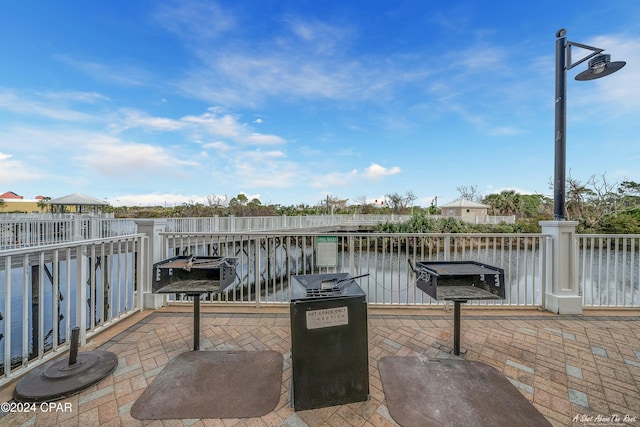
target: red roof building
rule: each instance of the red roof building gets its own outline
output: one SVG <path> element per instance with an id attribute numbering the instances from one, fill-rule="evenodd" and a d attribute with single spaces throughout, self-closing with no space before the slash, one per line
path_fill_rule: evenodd
<path id="1" fill-rule="evenodd" d="M 11 191 L 9 191 L 2 194 L 0 194 L 0 199 L 24 199 L 24 197 L 17 194 Z"/>

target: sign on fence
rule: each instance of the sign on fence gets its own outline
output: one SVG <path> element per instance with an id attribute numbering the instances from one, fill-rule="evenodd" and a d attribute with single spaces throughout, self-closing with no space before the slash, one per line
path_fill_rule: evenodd
<path id="1" fill-rule="evenodd" d="M 338 255 L 338 236 L 317 236 L 316 241 L 316 267 L 337 267 Z"/>

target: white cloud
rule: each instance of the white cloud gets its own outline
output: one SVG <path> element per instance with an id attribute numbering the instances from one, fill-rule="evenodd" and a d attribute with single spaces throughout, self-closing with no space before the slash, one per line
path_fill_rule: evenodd
<path id="1" fill-rule="evenodd" d="M 18 184 L 25 181 L 32 181 L 43 178 L 43 175 L 33 168 L 28 167 L 24 162 L 12 159 L 13 155 L 0 152 L 0 180 L 4 185 L 11 184 Z M 8 189 L 4 188 L 3 192 Z"/>
<path id="2" fill-rule="evenodd" d="M 286 143 L 284 139 L 275 135 L 270 135 L 257 133 L 253 133 L 249 135 L 246 138 L 249 143 L 257 145 L 277 145 Z"/>
<path id="3" fill-rule="evenodd" d="M 207 204 L 207 196 L 187 195 L 167 193 L 150 193 L 148 194 L 128 194 L 118 195 L 108 199 L 107 202 L 113 206 L 175 206 L 187 203 L 196 203 Z"/>
<path id="4" fill-rule="evenodd" d="M 147 86 L 152 81 L 151 74 L 144 69 L 125 64 L 106 64 L 80 59 L 73 58 L 67 55 L 61 55 L 57 57 L 60 61 L 65 63 L 87 75 L 97 81 L 120 85 L 121 86 Z"/>
<path id="5" fill-rule="evenodd" d="M 126 127 L 143 128 L 151 130 L 164 131 L 173 131 L 182 129 L 186 127 L 186 123 L 177 120 L 161 117 L 153 117 L 142 111 L 131 109 L 123 109 L 119 111 L 124 115 L 123 120 Z"/>
<path id="6" fill-rule="evenodd" d="M 401 172 L 400 168 L 396 166 L 390 168 L 386 168 L 380 165 L 375 163 L 371 163 L 369 167 L 365 169 L 364 173 L 367 178 L 374 180 L 378 180 L 386 176 L 389 176 L 397 174 Z"/>
<path id="7" fill-rule="evenodd" d="M 157 22 L 168 30 L 190 41 L 199 40 L 214 39 L 226 32 L 233 30 L 236 26 L 236 19 L 229 11 L 222 8 L 215 3 L 209 2 L 196 1 L 184 0 L 186 1 L 160 3 L 156 13 L 154 17 Z"/>
<path id="8" fill-rule="evenodd" d="M 315 176 L 310 183 L 310 187 L 319 189 L 328 188 L 343 187 L 351 184 L 355 180 L 356 180 L 359 175 L 357 168 L 347 172 L 335 172 L 319 176 Z"/>
<path id="9" fill-rule="evenodd" d="M 154 172 L 162 175 L 178 173 L 181 165 L 197 166 L 197 163 L 187 161 L 173 156 L 162 147 L 145 144 L 119 142 L 115 144 L 97 144 L 89 147 L 86 153 L 77 155 L 86 168 L 97 171 L 106 176 L 123 178 L 123 172 L 133 176 L 143 173 Z"/>
<path id="10" fill-rule="evenodd" d="M 294 187 L 298 182 L 300 176 L 297 164 L 292 162 L 282 162 L 271 159 L 261 159 L 260 163 L 248 162 L 243 160 L 234 163 L 234 167 L 236 175 L 235 179 L 242 187 L 267 188 L 283 188 Z"/>
<path id="11" fill-rule="evenodd" d="M 219 152 L 225 152 L 231 150 L 230 146 L 224 142 L 220 141 L 214 141 L 207 143 L 203 144 L 203 148 L 211 149 L 215 150 Z"/>
<path id="12" fill-rule="evenodd" d="M 107 101 L 110 99 L 108 97 L 96 92 L 68 91 L 54 92 L 50 91 L 46 91 L 39 94 L 39 95 L 50 100 L 64 100 L 84 103 L 93 104 L 97 102 L 103 101 Z"/>
<path id="13" fill-rule="evenodd" d="M 27 94 L 17 92 L 12 90 L 0 88 L 0 110 L 4 110 L 29 116 L 40 116 L 52 119 L 66 121 L 85 121 L 91 119 L 90 115 L 76 111 L 68 107 L 62 102 L 57 102 L 51 93 L 47 94 L 47 101 L 35 99 Z M 63 95 L 56 100 L 58 101 L 65 100 Z"/>
<path id="14" fill-rule="evenodd" d="M 200 134 L 207 134 L 208 137 L 225 138 L 241 144 L 254 145 L 278 145 L 283 144 L 287 141 L 276 135 L 272 135 L 253 132 L 252 128 L 245 123 L 241 122 L 239 117 L 229 114 L 220 114 L 220 110 L 216 108 L 211 108 L 205 113 L 198 116 L 186 116 L 180 119 L 181 122 L 189 126 L 190 131 Z"/>

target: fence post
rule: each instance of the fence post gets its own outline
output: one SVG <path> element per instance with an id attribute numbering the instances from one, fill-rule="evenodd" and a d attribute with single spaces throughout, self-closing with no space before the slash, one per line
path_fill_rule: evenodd
<path id="1" fill-rule="evenodd" d="M 450 250 L 451 240 L 451 236 L 447 235 L 446 234 L 444 241 L 444 261 L 449 261 L 450 259 Z"/>
<path id="2" fill-rule="evenodd" d="M 355 270 L 355 243 L 354 236 L 349 235 L 349 262 L 350 264 L 349 269 L 349 273 L 352 277 L 356 275 Z"/>
<path id="3" fill-rule="evenodd" d="M 547 252 L 547 277 L 546 284 L 547 288 L 546 303 L 544 309 L 559 314 L 582 314 L 582 298 L 579 293 L 578 277 L 577 256 L 575 237 L 575 232 L 578 221 L 540 221 L 543 234 L 550 235 L 552 239 L 550 251 Z"/>
<path id="4" fill-rule="evenodd" d="M 261 259 L 260 236 L 256 236 L 254 240 L 255 261 L 254 266 L 254 281 L 256 300 L 256 307 L 260 307 L 261 279 Z M 265 243 L 265 278 L 268 285 L 268 275 L 269 255 L 267 246 Z M 247 292 L 249 293 L 248 298 L 251 290 L 249 274 L 247 274 Z M 248 253 L 250 253 L 251 239 L 247 237 Z M 267 240 L 266 235 L 264 240 Z M 247 258 L 249 261 L 250 257 Z"/>
<path id="5" fill-rule="evenodd" d="M 100 218 L 91 216 L 88 221 L 89 229 L 89 239 L 96 239 L 106 237 L 111 237 L 102 234 L 101 226 L 104 222 Z"/>
<path id="6" fill-rule="evenodd" d="M 75 326 L 79 327 L 79 338 L 80 346 L 84 346 L 86 342 L 87 316 L 87 284 L 88 280 L 87 269 L 87 245 L 76 246 L 76 322 Z M 70 337 L 73 325 L 68 325 L 67 337 Z"/>
<path id="7" fill-rule="evenodd" d="M 146 260 L 145 265 L 144 283 L 140 287 L 143 293 L 143 309 L 155 309 L 161 306 L 164 301 L 164 296 L 159 294 L 152 294 L 152 280 L 154 280 L 153 271 L 153 264 L 164 260 L 166 255 L 163 251 L 164 247 L 161 233 L 165 231 L 167 226 L 167 219 L 135 219 L 138 228 L 138 232 L 145 234 L 148 238 L 148 249 L 144 255 Z"/>
<path id="8" fill-rule="evenodd" d="M 73 225 L 72 238 L 73 241 L 84 240 L 83 231 L 84 220 L 80 215 L 76 215 L 74 219 L 72 221 Z"/>

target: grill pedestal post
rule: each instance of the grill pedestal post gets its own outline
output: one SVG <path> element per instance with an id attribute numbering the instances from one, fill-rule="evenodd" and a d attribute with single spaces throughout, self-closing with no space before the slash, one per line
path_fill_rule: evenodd
<path id="1" fill-rule="evenodd" d="M 454 300 L 454 347 L 453 352 L 456 356 L 460 355 L 460 338 L 461 316 L 461 303 L 465 302 L 467 301 Z"/>
<path id="2" fill-rule="evenodd" d="M 194 351 L 198 351 L 200 342 L 200 298 L 201 294 L 193 294 L 194 302 L 193 300 L 194 308 L 194 331 L 193 333 Z"/>

